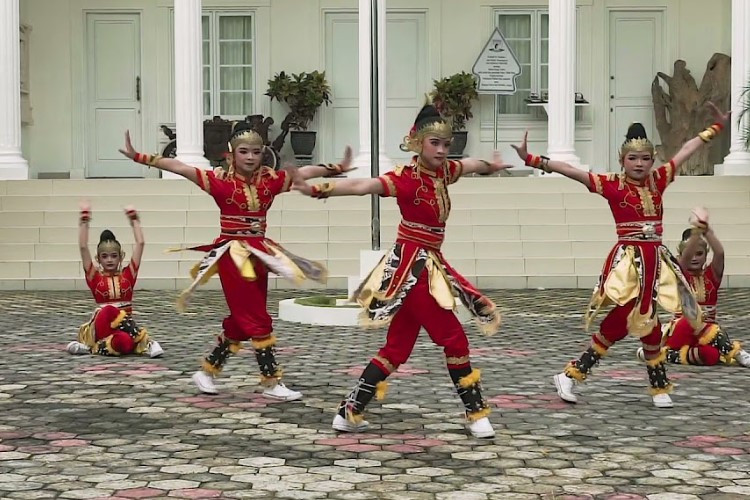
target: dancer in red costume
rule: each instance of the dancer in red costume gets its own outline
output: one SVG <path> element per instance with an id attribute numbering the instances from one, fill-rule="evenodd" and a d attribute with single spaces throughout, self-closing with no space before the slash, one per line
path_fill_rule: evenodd
<path id="1" fill-rule="evenodd" d="M 377 178 L 348 180 L 312 186 L 297 180 L 293 188 L 318 199 L 336 196 L 375 194 L 396 198 L 402 217 L 395 244 L 360 286 L 353 297 L 363 308 L 363 323 L 373 325 L 384 325 L 390 323 L 385 344 L 364 370 L 352 392 L 341 404 L 333 422 L 333 429 L 346 432 L 360 431 L 369 425 L 364 419 L 364 409 L 373 396 L 382 400 L 386 389 L 385 379 L 409 358 L 421 328 L 425 328 L 433 341 L 444 349 L 449 374 L 464 405 L 469 430 L 476 437 L 493 437 L 494 431 L 488 418 L 489 408 L 481 394 L 480 371 L 471 367 L 468 338 L 454 313 L 457 295 L 477 321 L 482 331 L 490 335 L 499 328 L 500 316 L 494 303 L 476 289 L 447 263 L 440 250 L 451 205 L 447 187 L 463 175 L 472 173 L 489 174 L 507 168 L 496 154 L 492 162 L 468 158 L 460 161 L 446 160 L 452 137 L 451 127 L 440 116 L 434 106 L 428 105 L 421 110 L 409 135 L 405 138 L 402 149 L 416 153 L 410 164 L 399 167 Z"/>
<path id="2" fill-rule="evenodd" d="M 277 195 L 289 191 L 292 181 L 291 170 L 277 170 L 261 164 L 265 148 L 261 136 L 241 121 L 233 131 L 229 141 L 228 170 L 205 171 L 172 159 L 137 153 L 126 133 L 126 146 L 121 153 L 137 162 L 181 175 L 196 184 L 214 199 L 220 211 L 220 234 L 213 243 L 189 249 L 206 252 L 205 257 L 193 269 L 193 284 L 179 296 L 178 308 L 183 310 L 192 291 L 218 272 L 230 314 L 223 321 L 223 334 L 218 337 L 216 347 L 203 359 L 200 370 L 193 375 L 194 384 L 204 393 L 216 394 L 215 378 L 221 371 L 228 357 L 240 350 L 242 341 L 251 341 L 260 370 L 260 381 L 266 396 L 286 401 L 301 399 L 302 394 L 286 387 L 281 381 L 282 371 L 276 360 L 275 347 L 277 341 L 267 306 L 268 272 L 272 272 L 298 283 L 308 278 L 324 283 L 327 273 L 321 264 L 296 256 L 265 236 L 267 213 Z M 350 169 L 351 151 L 347 148 L 342 164 L 309 165 L 297 169 L 295 175 L 305 179 L 339 174 Z"/>
<path id="3" fill-rule="evenodd" d="M 715 365 L 719 363 L 730 364 L 736 363 L 744 367 L 750 367 L 750 353 L 743 350 L 740 343 L 732 340 L 716 321 L 718 297 L 724 270 L 724 248 L 708 222 L 709 216 L 708 211 L 701 206 L 693 210 L 690 221 L 692 227 L 684 231 L 678 249 L 678 259 L 695 293 L 703 313 L 703 328 L 695 330 L 688 321 L 678 313 L 667 326 L 664 341 L 667 348 L 666 361 L 674 364 Z M 709 247 L 713 255 L 711 261 L 707 264 Z M 639 359 L 643 359 L 643 351 L 641 347 L 637 352 Z"/>
<path id="4" fill-rule="evenodd" d="M 568 363 L 564 371 L 553 378 L 559 395 L 566 402 L 577 403 L 577 397 L 573 392 L 574 382 L 583 382 L 593 367 L 613 344 L 630 334 L 642 341 L 649 379 L 653 404 L 658 407 L 672 407 L 670 395 L 672 386 L 667 377 L 664 361 L 667 353 L 661 347 L 661 330 L 657 314 L 657 304 L 672 314 L 681 311 L 688 322 L 696 328 L 701 324 L 700 307 L 677 260 L 662 243 L 663 193 L 676 176 L 681 165 L 704 144 L 712 140 L 728 122 L 729 116 L 710 104 L 716 122 L 692 139 L 686 142 L 671 160 L 658 168 L 654 168 L 654 146 L 648 139 L 642 125 L 637 123 L 630 126 L 620 152 L 621 173 L 597 174 L 587 172 L 563 162 L 529 154 L 527 150 L 527 133 L 520 146 L 513 146 L 528 166 L 558 173 L 583 183 L 591 192 L 604 197 L 608 202 L 616 223 L 618 241 L 608 255 L 585 316 L 587 329 L 602 307 L 614 305 L 592 338 L 590 347 L 577 359 Z"/>
<path id="5" fill-rule="evenodd" d="M 67 351 L 72 354 L 97 354 L 101 355 L 146 354 L 152 357 L 159 357 L 164 351 L 157 342 L 150 339 L 146 329 L 138 327 L 132 316 L 132 304 L 134 289 L 145 244 L 139 216 L 134 207 L 126 207 L 125 212 L 133 229 L 135 243 L 132 258 L 123 271 L 123 261 L 125 254 L 115 236 L 110 230 L 104 230 L 101 234 L 96 253 L 96 267 L 93 261 L 88 247 L 89 225 L 91 218 L 91 208 L 89 202 L 82 202 L 79 223 L 79 246 L 86 282 L 98 306 L 90 321 L 80 327 L 77 341 L 70 342 L 67 347 Z"/>

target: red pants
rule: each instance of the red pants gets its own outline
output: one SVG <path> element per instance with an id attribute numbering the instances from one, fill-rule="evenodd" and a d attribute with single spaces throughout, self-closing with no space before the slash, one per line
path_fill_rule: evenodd
<path id="1" fill-rule="evenodd" d="M 599 332 L 595 333 L 592 337 L 592 343 L 606 350 L 620 340 L 624 338 L 628 335 L 627 324 L 627 317 L 633 309 L 636 301 L 634 300 L 622 306 L 617 306 L 610 311 L 601 323 Z M 646 359 L 653 359 L 659 356 L 661 349 L 661 328 L 658 322 L 653 330 L 646 336 L 640 339 L 642 343 Z"/>
<path id="2" fill-rule="evenodd" d="M 379 356 L 389 361 L 395 368 L 407 361 L 413 349 L 421 327 L 425 329 L 434 343 L 444 348 L 445 357 L 467 357 L 469 353 L 469 343 L 462 326 L 453 311 L 441 308 L 429 292 L 428 274 L 425 270 L 421 275 L 414 287 L 409 291 L 401 307 L 393 318 L 388 330 L 385 346 L 379 350 Z"/>
<path id="3" fill-rule="evenodd" d="M 112 333 L 111 346 L 119 354 L 130 354 L 135 350 L 136 344 L 131 336 L 125 332 L 120 330 L 116 330 Z M 96 341 L 101 341 L 109 335 L 99 335 L 97 332 Z"/>
<path id="4" fill-rule="evenodd" d="M 272 320 L 267 310 L 268 269 L 253 257 L 251 259 L 256 275 L 256 280 L 250 281 L 243 278 L 229 254 L 227 253 L 218 260 L 219 275 L 226 300 L 230 313 L 223 321 L 224 336 L 233 341 L 245 341 L 249 339 L 263 339 L 269 337 L 273 330 Z"/>
<path id="5" fill-rule="evenodd" d="M 680 318 L 675 324 L 670 336 L 666 339 L 666 344 L 669 348 L 677 351 L 686 346 L 690 348 L 687 354 L 689 364 L 714 366 L 719 363 L 721 354 L 718 348 L 712 345 L 699 345 L 700 332 L 696 337 L 695 331 L 686 318 Z"/>
<path id="6" fill-rule="evenodd" d="M 95 341 L 98 342 L 105 339 L 111 335 L 111 347 L 119 354 L 131 354 L 135 350 L 136 344 L 132 336 L 124 331 L 111 328 L 110 324 L 120 313 L 120 309 L 113 305 L 105 305 L 99 310 L 94 319 L 94 324 L 96 332 Z"/>

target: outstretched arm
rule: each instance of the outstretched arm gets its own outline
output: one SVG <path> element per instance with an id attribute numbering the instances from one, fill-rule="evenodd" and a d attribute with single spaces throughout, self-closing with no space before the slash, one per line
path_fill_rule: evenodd
<path id="1" fill-rule="evenodd" d="M 370 194 L 374 194 L 379 195 L 384 193 L 384 189 L 382 184 L 379 179 L 375 178 L 347 179 L 334 182 L 327 182 L 317 185 L 312 186 L 308 184 L 300 177 L 295 177 L 293 182 L 292 189 L 300 192 L 305 195 L 315 198 L 327 198 L 331 196 L 360 196 Z"/>
<path id="2" fill-rule="evenodd" d="M 494 151 L 492 161 L 487 161 L 482 159 L 470 158 L 462 159 L 461 163 L 463 166 L 463 175 L 475 173 L 482 175 L 488 175 L 512 167 L 512 165 L 506 164 L 503 163 L 501 155 L 498 151 Z"/>
<path id="3" fill-rule="evenodd" d="M 305 180 L 320 177 L 327 177 L 351 171 L 355 169 L 351 167 L 352 159 L 352 150 L 350 146 L 346 146 L 345 151 L 344 158 L 341 163 L 337 164 L 329 163 L 330 164 L 308 165 L 298 168 L 297 171 L 300 177 Z"/>
<path id="4" fill-rule="evenodd" d="M 198 178 L 196 168 L 171 158 L 165 158 L 159 155 L 150 155 L 137 152 L 134 148 L 128 131 L 126 131 L 125 138 L 125 149 L 119 149 L 119 152 L 138 163 L 150 166 L 177 174 L 185 178 L 198 185 Z"/>
<path id="5" fill-rule="evenodd" d="M 88 245 L 89 227 L 89 223 L 91 219 L 91 204 L 87 201 L 81 201 L 79 204 L 80 210 L 79 227 L 78 238 L 79 250 L 81 257 L 84 272 L 88 272 L 93 262 Z"/>
<path id="6" fill-rule="evenodd" d="M 145 241 L 142 228 L 139 217 L 139 215 L 134 206 L 130 205 L 124 209 L 132 227 L 134 236 L 135 243 L 132 256 L 131 261 L 136 267 L 140 267 L 142 257 L 145 246 Z"/>
<path id="7" fill-rule="evenodd" d="M 679 166 L 686 162 L 700 147 L 709 142 L 726 127 L 729 122 L 731 111 L 724 113 L 713 103 L 709 101 L 707 105 L 711 110 L 715 123 L 684 144 L 671 160 L 675 166 L 675 171 L 679 172 Z"/>
<path id="8" fill-rule="evenodd" d="M 719 282 L 722 280 L 724 268 L 725 255 L 723 246 L 711 227 L 708 227 L 704 235 L 705 238 L 713 254 L 711 262 L 711 267 L 714 275 Z"/>
<path id="9" fill-rule="evenodd" d="M 591 183 L 588 172 L 575 167 L 565 162 L 549 160 L 548 158 L 529 154 L 527 148 L 527 143 L 528 131 L 526 131 L 521 144 L 512 146 L 526 165 L 543 170 L 549 173 L 554 172 L 575 180 L 583 184 L 590 189 Z"/>

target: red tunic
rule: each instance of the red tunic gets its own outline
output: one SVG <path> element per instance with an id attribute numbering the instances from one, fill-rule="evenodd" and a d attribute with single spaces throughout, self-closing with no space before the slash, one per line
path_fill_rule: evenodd
<path id="1" fill-rule="evenodd" d="M 711 324 L 716 323 L 717 307 L 719 291 L 721 281 L 715 275 L 710 265 L 700 273 L 696 275 L 689 273 L 685 274 L 694 292 L 703 312 L 703 322 Z"/>
<path id="2" fill-rule="evenodd" d="M 618 241 L 608 255 L 586 315 L 587 326 L 591 323 L 599 309 L 608 303 L 622 305 L 636 298 L 636 306 L 629 315 L 627 329 L 640 338 L 649 334 L 657 323 L 656 304 L 660 303 L 672 313 L 683 309 L 689 318 L 695 319 L 699 311 L 688 284 L 676 260 L 662 242 L 663 193 L 675 177 L 676 169 L 674 162 L 670 162 L 652 170 L 643 182 L 635 182 L 622 174 L 589 174 L 591 192 L 599 194 L 607 200 L 616 223 Z M 660 290 L 659 282 L 668 282 L 674 285 Z"/>
<path id="3" fill-rule="evenodd" d="M 447 263 L 440 250 L 444 238 L 445 226 L 451 207 L 447 186 L 457 181 L 463 173 L 463 164 L 459 161 L 447 161 L 442 168 L 432 171 L 422 166 L 415 155 L 409 165 L 399 167 L 377 178 L 383 185 L 383 196 L 396 198 L 402 217 L 395 244 L 355 293 L 354 297 L 365 309 L 367 323 L 383 324 L 391 320 L 400 307 L 407 293 L 414 286 L 424 269 L 429 273 L 431 294 L 442 307 L 450 307 L 453 302 L 453 296 L 457 295 L 476 318 L 485 332 L 492 333 L 499 327 L 499 316 L 493 302 L 483 295 Z"/>
<path id="4" fill-rule="evenodd" d="M 100 305 L 111 304 L 132 313 L 132 304 L 134 288 L 136 283 L 139 265 L 132 260 L 122 272 L 111 274 L 102 272 L 95 267 L 93 263 L 90 265 L 89 269 L 85 270 L 86 282 L 93 296 L 96 303 Z"/>

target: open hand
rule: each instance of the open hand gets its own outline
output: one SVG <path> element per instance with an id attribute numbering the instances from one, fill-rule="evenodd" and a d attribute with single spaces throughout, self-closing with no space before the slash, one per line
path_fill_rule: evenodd
<path id="1" fill-rule="evenodd" d="M 513 166 L 514 165 L 504 164 L 502 160 L 502 157 L 499 151 L 494 151 L 493 154 L 492 161 L 488 162 L 487 165 L 488 169 L 487 174 L 495 173 L 499 171 L 504 170 Z"/>
<path id="2" fill-rule="evenodd" d="M 119 152 L 130 159 L 134 159 L 136 154 L 137 153 L 132 144 L 131 139 L 129 133 L 129 129 L 125 134 L 125 149 L 119 149 Z"/>
<path id="3" fill-rule="evenodd" d="M 356 170 L 357 167 L 351 167 L 353 156 L 352 148 L 350 146 L 346 146 L 345 151 L 344 158 L 340 164 L 342 173 L 351 171 Z"/>
<path id="4" fill-rule="evenodd" d="M 79 202 L 79 206 L 80 212 L 91 212 L 91 203 L 87 200 L 82 200 L 80 201 Z"/>
<path id="5" fill-rule="evenodd" d="M 698 207 L 694 208 L 691 212 L 689 223 L 694 226 L 699 227 L 707 227 L 709 220 L 709 215 L 708 210 L 704 207 Z"/>
<path id="6" fill-rule="evenodd" d="M 711 101 L 707 101 L 706 105 L 710 110 L 713 117 L 715 121 L 721 124 L 725 127 L 728 125 L 730 118 L 731 114 L 731 110 L 725 113 L 724 113 Z"/>
<path id="7" fill-rule="evenodd" d="M 510 145 L 517 153 L 521 159 L 525 162 L 528 155 L 527 145 L 528 131 L 525 131 L 522 141 L 520 145 Z"/>
<path id="8" fill-rule="evenodd" d="M 286 164 L 283 169 L 287 171 L 287 175 L 290 175 L 292 180 L 291 189 L 292 190 L 298 191 L 305 195 L 310 196 L 312 192 L 312 187 L 308 184 L 307 184 L 302 176 L 299 172 L 296 166 L 290 164 Z"/>

